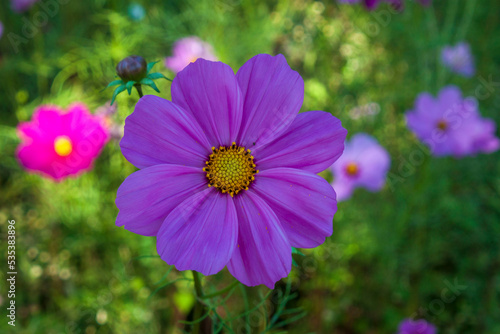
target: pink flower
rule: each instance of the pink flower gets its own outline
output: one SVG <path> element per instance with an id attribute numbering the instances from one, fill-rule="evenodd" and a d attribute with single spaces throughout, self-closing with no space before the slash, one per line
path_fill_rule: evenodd
<path id="1" fill-rule="evenodd" d="M 190 36 L 176 41 L 173 46 L 173 56 L 165 58 L 165 66 L 175 72 L 179 72 L 189 64 L 200 58 L 213 61 L 218 60 L 214 53 L 212 46 L 195 36 Z"/>
<path id="2" fill-rule="evenodd" d="M 70 106 L 66 112 L 55 106 L 46 105 L 38 107 L 30 122 L 20 123 L 17 128 L 18 133 L 22 141 L 17 151 L 17 157 L 21 165 L 30 170 L 52 178 L 58 182 L 70 175 L 74 175 L 90 167 L 93 161 L 99 154 L 103 147 L 109 139 L 109 134 L 101 118 L 91 115 L 85 105 L 77 103 Z"/>

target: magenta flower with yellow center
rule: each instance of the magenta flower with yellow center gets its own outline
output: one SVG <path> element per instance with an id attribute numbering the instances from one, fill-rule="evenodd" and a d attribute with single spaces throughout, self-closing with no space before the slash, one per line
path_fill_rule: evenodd
<path id="1" fill-rule="evenodd" d="M 227 64 L 199 59 L 180 72 L 172 83 L 172 101 L 153 96 L 144 96 L 137 104 L 134 112 L 126 119 L 124 136 L 120 144 L 125 157 L 140 170 L 129 176 L 119 188 L 116 203 L 120 210 L 116 223 L 135 233 L 146 236 L 156 236 L 158 253 L 164 261 L 180 270 L 195 270 L 207 275 L 215 274 L 226 266 L 234 277 L 248 286 L 264 284 L 270 288 L 291 271 L 292 247 L 313 248 L 323 243 L 332 233 L 332 220 L 336 210 L 336 195 L 329 183 L 316 174 L 327 168 L 342 154 L 346 132 L 338 119 L 323 111 L 312 111 L 299 114 L 304 95 L 304 83 L 299 74 L 291 69 L 282 55 L 274 56 L 262 54 L 254 57 L 244 64 L 236 74 Z"/>
<path id="2" fill-rule="evenodd" d="M 22 142 L 18 148 L 17 155 L 20 164 L 30 171 L 36 172 L 53 179 L 59 181 L 71 175 L 76 175 L 85 170 L 89 169 L 109 138 L 108 131 L 101 118 L 91 115 L 85 105 L 78 103 L 70 106 L 66 112 L 55 106 L 47 105 L 37 108 L 30 122 L 19 123 L 17 129 Z"/>

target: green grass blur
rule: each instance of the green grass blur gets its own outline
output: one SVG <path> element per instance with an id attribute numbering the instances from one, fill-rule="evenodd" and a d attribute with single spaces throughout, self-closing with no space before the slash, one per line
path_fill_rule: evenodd
<path id="1" fill-rule="evenodd" d="M 155 238 L 141 237 L 114 226 L 117 210 L 114 201 L 119 184 L 136 169 L 122 157 L 117 140 L 109 142 L 92 170 L 78 178 L 57 183 L 23 171 L 14 157 L 19 140 L 14 129 L 19 122 L 29 120 L 37 105 L 50 103 L 65 107 L 80 100 L 93 110 L 110 100 L 113 89 L 101 91 L 115 76 L 114 66 L 124 57 L 136 53 L 153 62 L 170 55 L 173 41 L 194 34 L 212 44 L 219 59 L 237 69 L 256 53 L 283 53 L 291 66 L 305 78 L 305 102 L 302 110 L 326 110 L 341 119 L 350 136 L 360 131 L 374 135 L 391 154 L 392 164 L 388 186 L 378 194 L 358 189 L 350 200 L 341 203 L 334 219 L 334 233 L 323 246 L 294 257 L 298 264 L 265 303 L 258 304 L 269 289 L 236 287 L 225 303 L 218 299 L 217 313 L 229 321 L 223 333 L 374 333 L 395 333 L 401 319 L 412 316 L 425 318 L 438 326 L 440 333 L 500 333 L 500 153 L 459 159 L 429 157 L 405 126 L 403 113 L 412 108 L 416 95 L 424 90 L 435 94 L 446 84 L 457 84 L 467 96 L 478 96 L 482 115 L 500 123 L 500 84 L 484 85 L 487 81 L 500 82 L 500 3 L 496 0 L 435 0 L 432 8 L 425 8 L 410 0 L 404 13 L 396 13 L 384 5 L 370 14 L 361 6 L 338 5 L 335 1 L 283 0 L 210 0 L 140 1 L 147 14 L 141 21 L 133 21 L 127 12 L 131 2 L 123 0 L 65 1 L 42 27 L 28 37 L 26 27 L 49 0 L 40 0 L 28 13 L 14 14 L 5 0 L 0 5 L 0 18 L 5 28 L 0 43 L 0 282 L 0 333 L 182 333 L 190 329 L 178 321 L 190 319 L 194 300 L 190 273 L 179 273 L 156 257 Z M 17 328 L 7 326 L 6 271 L 7 220 L 16 220 L 18 273 L 16 290 Z M 476 58 L 477 74 L 469 80 L 450 73 L 438 61 L 441 46 L 467 40 Z M 122 125 L 138 98 L 135 92 L 130 97 L 124 93 L 117 98 L 118 111 L 113 120 Z M 225 287 L 234 281 L 225 269 L 219 274 L 204 279 L 207 293 Z M 270 321 L 283 304 L 288 288 L 294 297 L 270 327 Z M 159 80 L 160 96 L 170 99 L 170 82 Z M 154 69 L 172 77 L 161 60 Z M 145 94 L 156 94 L 153 90 L 145 87 Z M 236 319 L 246 309 L 252 311 Z"/>

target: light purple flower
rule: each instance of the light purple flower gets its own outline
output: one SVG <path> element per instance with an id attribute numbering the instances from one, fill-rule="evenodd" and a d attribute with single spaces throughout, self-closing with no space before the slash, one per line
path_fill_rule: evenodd
<path id="1" fill-rule="evenodd" d="M 157 250 L 163 260 L 181 270 L 195 270 L 207 275 L 215 274 L 227 266 L 231 274 L 244 284 L 251 286 L 263 284 L 272 289 L 276 281 L 288 275 L 292 264 L 291 247 L 312 248 L 322 244 L 327 236 L 332 235 L 332 219 L 336 209 L 336 195 L 331 186 L 316 174 L 330 166 L 342 154 L 346 132 L 338 119 L 323 111 L 312 111 L 299 114 L 304 95 L 304 83 L 299 74 L 291 69 L 282 55 L 274 56 L 262 54 L 247 61 L 236 74 L 227 64 L 199 59 L 180 72 L 173 81 L 171 90 L 172 102 L 156 96 L 145 96 L 139 100 L 133 113 L 126 119 L 124 136 L 120 144 L 124 156 L 140 170 L 130 175 L 118 189 L 116 203 L 120 211 L 115 224 L 140 235 L 157 237 Z"/>
<path id="2" fill-rule="evenodd" d="M 444 65 L 454 72 L 462 75 L 466 77 L 470 77 L 474 75 L 475 71 L 474 58 L 471 52 L 469 44 L 462 42 L 452 46 L 447 46 L 442 49 L 441 57 Z"/>
<path id="3" fill-rule="evenodd" d="M 349 198 L 355 188 L 361 187 L 373 192 L 381 190 L 385 183 L 386 175 L 390 166 L 390 157 L 386 150 L 379 144 L 375 138 L 364 133 L 360 133 L 353 136 L 350 141 L 346 143 L 344 153 L 331 167 L 332 172 L 334 175 L 333 187 L 337 194 L 337 200 L 341 201 Z"/>
<path id="4" fill-rule="evenodd" d="M 112 105 L 110 100 L 103 105 L 99 107 L 95 111 L 95 115 L 102 118 L 106 125 L 108 129 L 111 140 L 118 141 L 123 137 L 123 132 L 124 132 L 122 124 L 118 124 L 113 118 L 117 111 L 117 102 Z"/>
<path id="5" fill-rule="evenodd" d="M 460 89 L 454 86 L 449 86 L 442 89 L 436 99 L 429 93 L 422 93 L 417 98 L 414 109 L 406 113 L 407 126 L 415 133 L 418 138 L 430 147 L 432 153 L 437 156 L 443 156 L 452 155 L 456 157 L 461 157 L 478 153 L 490 153 L 496 151 L 500 146 L 500 141 L 495 135 L 496 125 L 492 120 L 483 118 L 479 114 L 477 100 L 471 97 L 463 99 Z"/>
<path id="6" fill-rule="evenodd" d="M 95 114 L 96 116 L 107 117 L 111 117 L 116 114 L 117 110 L 117 103 L 116 103 L 113 105 L 111 105 L 111 101 L 107 101 L 105 104 L 99 107 L 95 110 Z"/>
<path id="7" fill-rule="evenodd" d="M 0 20 L 0 40 L 3 34 L 4 27 L 2 22 Z"/>
<path id="8" fill-rule="evenodd" d="M 399 328 L 398 334 L 436 334 L 437 330 L 434 325 L 422 319 L 418 320 L 410 319 L 405 319 L 400 323 Z"/>
<path id="9" fill-rule="evenodd" d="M 173 46 L 173 56 L 165 58 L 165 66 L 175 72 L 179 72 L 189 64 L 195 61 L 199 58 L 213 61 L 217 60 L 211 45 L 195 36 L 190 36 L 176 41 Z"/>
<path id="10" fill-rule="evenodd" d="M 33 4 L 37 2 L 39 0 L 11 0 L 11 6 L 14 12 L 21 13 L 26 11 L 30 9 L 33 5 Z"/>

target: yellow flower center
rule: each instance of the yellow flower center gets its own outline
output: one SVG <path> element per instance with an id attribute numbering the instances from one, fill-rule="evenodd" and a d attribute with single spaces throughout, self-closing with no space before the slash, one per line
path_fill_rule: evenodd
<path id="1" fill-rule="evenodd" d="M 213 186 L 218 189 L 223 193 L 229 193 L 232 197 L 242 190 L 248 190 L 248 187 L 255 179 L 254 175 L 260 171 L 255 169 L 254 158 L 250 153 L 251 151 L 237 145 L 233 142 L 230 147 L 224 147 L 222 146 L 217 149 L 212 146 L 212 151 L 206 164 L 207 166 L 203 169 L 209 182 L 209 187 Z"/>
<path id="2" fill-rule="evenodd" d="M 441 131 L 445 131 L 448 127 L 448 125 L 446 121 L 442 120 L 439 120 L 437 124 L 437 128 L 441 130 Z"/>
<path id="3" fill-rule="evenodd" d="M 55 151 L 59 156 L 64 157 L 68 156 L 72 151 L 73 149 L 71 140 L 66 136 L 60 136 L 55 139 L 54 143 L 54 147 Z"/>
<path id="4" fill-rule="evenodd" d="M 345 168 L 346 173 L 350 176 L 356 176 L 359 172 L 359 168 L 357 164 L 353 162 L 351 162 L 347 164 Z"/>
<path id="5" fill-rule="evenodd" d="M 190 58 L 190 63 L 194 63 L 198 58 L 199 57 L 193 56 Z"/>

